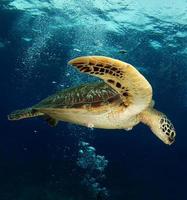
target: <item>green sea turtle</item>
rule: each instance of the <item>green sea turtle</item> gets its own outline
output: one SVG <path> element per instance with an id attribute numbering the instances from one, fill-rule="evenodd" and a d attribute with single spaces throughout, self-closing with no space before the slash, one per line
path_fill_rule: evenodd
<path id="1" fill-rule="evenodd" d="M 79 57 L 72 60 L 68 63 L 76 68 L 81 72 L 93 75 L 103 80 L 104 82 L 86 84 L 59 92 L 43 100 L 37 104 L 29 108 L 15 111 L 8 116 L 8 120 L 16 120 L 39 116 L 43 116 L 51 126 L 55 126 L 60 121 L 64 121 L 89 127 L 109 129 L 120 129 L 131 130 L 136 125 L 141 122 L 149 126 L 154 134 L 166 144 L 171 144 L 174 142 L 176 134 L 173 126 L 169 119 L 162 113 L 153 108 L 155 103 L 152 99 L 152 87 L 140 72 L 131 65 L 122 61 L 102 56 L 86 56 L 84 57 Z"/>

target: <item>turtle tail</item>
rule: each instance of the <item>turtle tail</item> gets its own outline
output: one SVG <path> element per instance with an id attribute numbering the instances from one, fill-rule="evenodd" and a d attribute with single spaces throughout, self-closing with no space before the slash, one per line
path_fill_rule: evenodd
<path id="1" fill-rule="evenodd" d="M 32 108 L 25 108 L 27 109 L 17 110 L 8 115 L 8 119 L 11 120 L 19 120 L 21 119 L 34 117 L 43 115 L 43 113 L 41 113 L 37 110 Z"/>

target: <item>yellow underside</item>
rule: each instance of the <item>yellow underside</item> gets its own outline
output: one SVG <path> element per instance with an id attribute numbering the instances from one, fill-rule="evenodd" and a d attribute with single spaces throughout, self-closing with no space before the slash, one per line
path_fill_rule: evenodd
<path id="1" fill-rule="evenodd" d="M 135 118 L 130 118 L 129 119 L 127 109 L 126 111 L 123 107 L 115 106 L 117 107 L 111 109 L 108 107 L 103 106 L 102 108 L 96 109 L 79 109 L 75 108 L 61 109 L 52 109 L 42 110 L 43 113 L 47 114 L 53 118 L 62 121 L 73 123 L 92 128 L 115 129 L 131 129 L 135 124 L 139 123 L 138 118 L 134 117 Z"/>

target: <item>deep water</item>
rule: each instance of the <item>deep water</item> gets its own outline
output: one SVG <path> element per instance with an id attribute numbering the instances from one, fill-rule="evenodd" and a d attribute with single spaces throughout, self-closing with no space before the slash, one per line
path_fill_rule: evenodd
<path id="1" fill-rule="evenodd" d="M 146 0 L 137 1 L 107 0 L 81 1 L 69 0 L 1 0 L 0 5 L 0 64 L 1 68 L 0 79 L 0 108 L 1 112 L 0 135 L 0 200 L 97 200 L 97 191 L 90 190 L 88 186 L 81 184 L 83 179 L 88 172 L 77 165 L 81 141 L 87 142 L 96 149 L 95 153 L 104 157 L 109 162 L 102 173 L 103 177 L 98 180 L 100 187 L 106 187 L 109 200 L 187 200 L 186 190 L 187 180 L 187 136 L 186 132 L 187 96 L 187 0 L 172 1 Z M 132 131 L 118 130 L 104 130 L 96 129 L 92 130 L 79 126 L 61 122 L 54 128 L 49 127 L 43 119 L 37 118 L 13 122 L 7 120 L 7 115 L 14 110 L 30 106 L 59 90 L 86 82 L 96 81 L 97 79 L 79 73 L 66 64 L 72 58 L 83 55 L 101 55 L 113 57 L 128 62 L 137 67 L 152 85 L 154 92 L 155 107 L 166 114 L 174 124 L 177 134 L 176 141 L 171 147 L 164 144 L 152 134 L 150 129 L 142 124 L 134 127 Z M 121 54 L 119 50 L 127 50 L 126 54 Z"/>

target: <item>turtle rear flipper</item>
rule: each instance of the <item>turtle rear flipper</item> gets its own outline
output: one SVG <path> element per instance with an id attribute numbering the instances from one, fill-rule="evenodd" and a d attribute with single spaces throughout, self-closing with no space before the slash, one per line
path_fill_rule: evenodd
<path id="1" fill-rule="evenodd" d="M 52 127 L 54 127 L 58 124 L 58 120 L 55 119 L 46 114 L 47 115 L 43 115 L 45 116 L 43 117 L 48 124 L 49 125 Z"/>
<path id="2" fill-rule="evenodd" d="M 41 116 L 44 114 L 35 109 L 31 108 L 26 108 L 28 109 L 17 110 L 8 115 L 8 119 L 11 120 L 18 120 L 26 118 L 30 118 L 34 117 Z"/>

